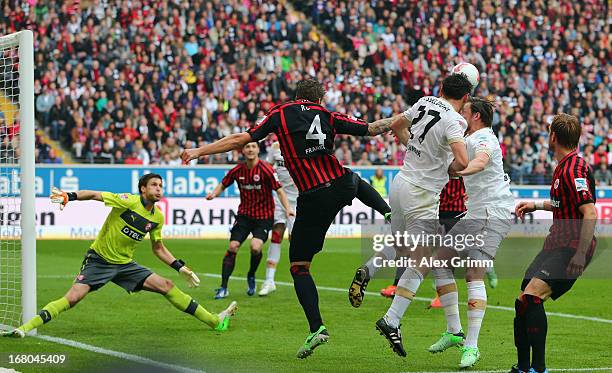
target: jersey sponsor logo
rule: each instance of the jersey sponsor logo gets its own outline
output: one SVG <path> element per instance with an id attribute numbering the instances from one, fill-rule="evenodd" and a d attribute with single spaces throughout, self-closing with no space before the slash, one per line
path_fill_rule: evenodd
<path id="1" fill-rule="evenodd" d="M 574 178 L 576 190 L 579 192 L 582 191 L 588 191 L 588 189 L 587 180 L 584 178 Z"/>
<path id="2" fill-rule="evenodd" d="M 143 240 L 145 235 L 138 232 L 126 225 L 122 228 L 121 232 L 123 233 L 130 238 L 137 241 L 141 241 Z"/>
<path id="3" fill-rule="evenodd" d="M 257 185 L 251 184 L 240 184 L 240 188 L 246 190 L 261 190 L 262 188 L 263 187 L 259 184 Z"/>
<path id="4" fill-rule="evenodd" d="M 560 183 L 559 179 L 556 179 L 554 183 L 554 189 L 557 189 L 559 187 L 559 183 Z"/>
<path id="5" fill-rule="evenodd" d="M 259 182 L 260 181 L 260 177 L 259 174 L 255 174 L 253 177 L 253 179 L 255 182 Z"/>
<path id="6" fill-rule="evenodd" d="M 158 223 L 149 220 L 137 213 L 127 208 L 120 216 L 125 223 L 141 232 L 148 232 L 154 229 L 158 226 Z"/>

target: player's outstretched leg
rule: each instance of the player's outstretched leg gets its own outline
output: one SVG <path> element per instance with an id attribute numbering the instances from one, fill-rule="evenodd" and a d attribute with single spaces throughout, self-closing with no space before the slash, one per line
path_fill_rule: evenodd
<path id="1" fill-rule="evenodd" d="M 151 274 L 145 281 L 143 285 L 144 290 L 160 293 L 177 309 L 193 316 L 206 324 L 213 329 L 222 331 L 227 329 L 229 322 L 229 317 L 236 311 L 236 302 L 232 302 L 228 308 L 219 314 L 213 314 L 208 311 L 190 296 L 182 291 L 170 280 L 162 277 L 156 274 Z"/>
<path id="2" fill-rule="evenodd" d="M 391 208 L 387 203 L 373 187 L 363 179 L 359 178 L 359 180 L 356 198 L 363 202 L 367 206 L 372 208 L 378 212 L 383 216 L 385 220 L 389 220 L 391 213 Z M 355 178 L 359 176 L 355 174 Z"/>
<path id="3" fill-rule="evenodd" d="M 375 265 L 381 258 L 384 260 L 391 260 L 396 258 L 396 251 L 394 247 L 389 246 L 385 246 L 382 251 L 373 256 L 362 266 L 357 269 L 354 277 L 350 286 L 348 295 L 351 305 L 356 308 L 360 307 L 363 301 L 368 284 L 371 278 L 381 267 Z"/>
<path id="4" fill-rule="evenodd" d="M 90 289 L 90 286 L 85 284 L 74 284 L 66 294 L 66 295 L 56 300 L 51 302 L 44 306 L 37 316 L 34 317 L 24 324 L 9 332 L 3 333 L 3 336 L 9 337 L 20 338 L 25 337 L 27 333 L 58 317 L 60 313 L 64 312 L 77 304 L 82 299 L 86 296 Z"/>

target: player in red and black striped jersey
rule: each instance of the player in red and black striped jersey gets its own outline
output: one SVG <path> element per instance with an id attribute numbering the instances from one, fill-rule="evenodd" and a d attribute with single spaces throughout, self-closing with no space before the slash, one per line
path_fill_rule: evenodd
<path id="1" fill-rule="evenodd" d="M 300 359 L 309 356 L 317 346 L 327 342 L 329 336 L 320 316 L 317 290 L 309 270 L 314 255 L 322 249 L 326 233 L 337 213 L 356 198 L 383 214 L 390 214 L 390 208 L 371 185 L 345 167 L 333 156 L 334 138 L 336 134 L 347 134 L 359 136 L 373 136 L 389 131 L 393 122 L 401 116 L 379 120 L 372 123 L 367 123 L 344 114 L 328 111 L 321 103 L 325 93 L 323 85 L 316 80 L 307 79 L 299 82 L 296 88 L 296 100 L 276 106 L 269 111 L 263 120 L 247 132 L 228 136 L 214 143 L 195 149 L 184 150 L 182 157 L 184 162 L 207 155 L 225 152 L 239 147 L 248 142 L 261 140 L 273 131 L 277 136 L 285 164 L 300 193 L 297 202 L 297 214 L 291 237 L 289 254 L 295 291 L 309 322 L 310 334 L 297 354 Z"/>
<path id="2" fill-rule="evenodd" d="M 252 232 L 253 236 L 250 246 L 251 252 L 250 268 L 247 277 L 248 288 L 247 293 L 251 297 L 255 292 L 255 274 L 262 257 L 262 247 L 268 238 L 268 233 L 272 227 L 275 206 L 272 193 L 275 190 L 289 217 L 295 214 L 290 207 L 286 196 L 271 165 L 259 159 L 259 146 L 255 141 L 245 144 L 242 151 L 246 160 L 231 169 L 216 188 L 206 196 L 207 200 L 211 200 L 220 195 L 227 187 L 236 182 L 240 191 L 240 203 L 238 209 L 238 214 L 231 230 L 230 243 L 222 263 L 222 277 L 221 286 L 216 291 L 215 299 L 225 298 L 229 295 L 228 286 L 228 281 L 234 268 L 237 252 L 241 245 Z"/>
<path id="3" fill-rule="evenodd" d="M 536 203 L 532 202 L 520 202 L 516 208 L 516 216 L 523 218 L 524 214 L 539 210 L 553 211 L 553 222 L 543 248 L 528 268 L 521 288 L 522 292 L 515 302 L 516 315 L 514 322 L 515 344 L 517 348 L 518 364 L 510 370 L 515 373 L 533 371 L 538 373 L 547 372 L 545 362 L 545 349 L 547 329 L 547 320 L 543 302 L 550 297 L 554 300 L 570 290 L 577 278 L 581 275 L 593 256 L 596 242 L 594 233 L 597 216 L 595 205 L 595 183 L 588 163 L 578 155 L 576 151 L 581 133 L 581 127 L 576 116 L 560 114 L 554 117 L 549 130 L 549 148 L 554 151 L 554 158 L 559 162 L 554 172 L 549 201 Z"/>
<path id="4" fill-rule="evenodd" d="M 465 188 L 463 181 L 460 177 L 451 177 L 440 194 L 439 217 L 440 224 L 444 226 L 445 232 L 449 232 L 455 224 L 467 210 L 465 203 L 465 199 L 466 195 Z"/>

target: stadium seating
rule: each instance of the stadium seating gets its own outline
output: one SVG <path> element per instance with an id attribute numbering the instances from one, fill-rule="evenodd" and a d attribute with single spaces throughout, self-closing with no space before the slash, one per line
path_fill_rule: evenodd
<path id="1" fill-rule="evenodd" d="M 456 63 L 467 59 L 482 71 L 481 83 L 474 94 L 496 100 L 499 109 L 493 121 L 505 155 L 505 168 L 515 183 L 548 184 L 554 164 L 547 150 L 547 125 L 554 114 L 562 110 L 579 116 L 585 129 L 580 151 L 589 160 L 600 183 L 610 183 L 612 176 L 607 166 L 612 162 L 610 55 L 605 2 L 595 1 L 503 2 L 504 7 L 496 7 L 496 2 L 411 1 L 407 0 L 379 1 L 294 1 L 286 6 L 284 1 L 191 1 L 189 9 L 166 0 L 130 2 L 83 1 L 78 8 L 58 2 L 38 2 L 31 7 L 10 0 L 0 18 L 0 35 L 27 28 L 35 31 L 35 85 L 37 120 L 50 138 L 59 142 L 81 162 L 179 165 L 179 151 L 248 128 L 273 105 L 291 98 L 297 81 L 311 75 L 327 83 L 326 107 L 370 121 L 402 111 L 422 95 L 437 95 L 442 76 Z M 396 165 L 402 163 L 402 151 L 391 134 L 361 141 L 338 136 L 336 156 L 346 165 Z M 38 147 L 39 161 L 55 163 L 58 159 L 43 140 Z M 205 163 L 235 163 L 240 157 L 236 152 L 199 161 Z"/>

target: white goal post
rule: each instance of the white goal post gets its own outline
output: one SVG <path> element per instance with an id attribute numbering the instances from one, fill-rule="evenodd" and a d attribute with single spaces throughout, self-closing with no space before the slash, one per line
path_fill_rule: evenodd
<path id="1" fill-rule="evenodd" d="M 37 308 L 36 299 L 36 241 L 35 218 L 35 153 L 33 32 L 27 30 L 0 37 L 0 234 L 0 327 L 7 328 L 15 327 L 35 316 Z"/>

